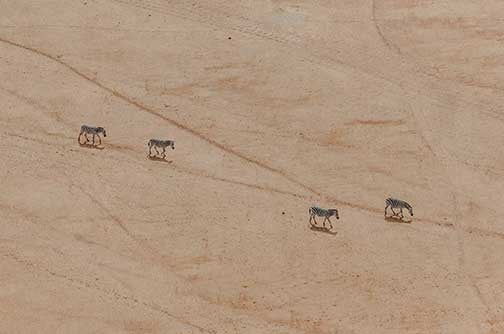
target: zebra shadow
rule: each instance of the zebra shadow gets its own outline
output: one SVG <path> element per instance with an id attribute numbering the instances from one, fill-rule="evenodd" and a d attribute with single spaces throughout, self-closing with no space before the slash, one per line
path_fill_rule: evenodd
<path id="1" fill-rule="evenodd" d="M 412 222 L 412 220 L 404 220 L 404 218 L 401 218 L 397 216 L 387 216 L 383 219 L 385 219 L 385 221 L 394 223 L 405 224 L 411 224 Z"/>
<path id="2" fill-rule="evenodd" d="M 310 226 L 310 230 L 317 232 L 326 233 L 332 235 L 336 235 L 339 233 L 334 231 L 326 227 L 320 226 L 315 225 L 310 223 L 309 226 Z"/>
<path id="3" fill-rule="evenodd" d="M 153 161 L 157 161 L 167 163 L 171 163 L 174 161 L 172 160 L 166 160 L 166 158 L 163 158 L 159 156 L 153 155 L 155 156 L 148 155 L 148 159 Z"/>
<path id="4" fill-rule="evenodd" d="M 79 146 L 88 149 L 93 149 L 102 150 L 106 147 L 98 145 L 90 143 L 83 143 L 79 142 Z"/>

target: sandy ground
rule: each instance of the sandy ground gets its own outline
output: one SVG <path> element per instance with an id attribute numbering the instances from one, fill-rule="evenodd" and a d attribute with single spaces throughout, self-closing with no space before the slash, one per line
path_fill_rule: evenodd
<path id="1" fill-rule="evenodd" d="M 499 0 L 375 0 L 313 1 L 265 0 L 247 1 L 93 0 L 0 1 L 0 256 L 0 333 L 447 333 L 504 333 L 504 204 L 503 110 L 504 98 L 504 3 Z M 340 209 L 340 217 L 331 233 L 309 230 L 307 210 L 312 204 Z M 409 224 L 383 218 L 384 199 L 390 195 L 410 201 L 416 214 Z M 81 124 L 102 125 L 108 130 L 102 150 L 80 147 L 76 140 Z M 177 148 L 168 152 L 167 162 L 146 159 L 149 138 L 174 138 Z"/>

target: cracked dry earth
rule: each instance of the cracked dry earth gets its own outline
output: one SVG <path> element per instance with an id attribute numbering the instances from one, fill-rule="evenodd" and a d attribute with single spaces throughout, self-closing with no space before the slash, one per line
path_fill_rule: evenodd
<path id="1" fill-rule="evenodd" d="M 504 227 L 502 223 L 504 196 L 503 113 L 504 95 L 503 70 L 504 6 L 502 1 L 447 0 L 257 1 L 84 0 L 0 1 L 0 187 L 0 333 L 413 333 L 504 333 Z M 308 208 L 314 204 L 341 210 L 332 234 L 308 229 Z M 415 217 L 409 224 L 383 219 L 384 198 L 391 196 L 407 199 L 415 208 Z M 101 151 L 78 146 L 76 139 L 81 123 L 106 127 L 108 135 Z M 147 140 L 154 137 L 176 139 L 176 149 L 168 152 L 168 162 L 147 160 Z"/>

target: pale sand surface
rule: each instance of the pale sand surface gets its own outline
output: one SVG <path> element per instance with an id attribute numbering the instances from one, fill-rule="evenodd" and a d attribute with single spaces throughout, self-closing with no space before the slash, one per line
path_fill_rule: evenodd
<path id="1" fill-rule="evenodd" d="M 52 0 L 0 0 L 0 333 L 433 333 L 504 333 L 504 191 L 504 111 L 504 3 L 499 0 L 404 0 L 286 1 Z M 313 231 L 308 228 L 308 208 L 314 204 L 341 210 L 332 234 Z M 416 213 L 410 225 L 383 219 L 384 198 L 391 195 L 410 201 Z M 101 150 L 79 147 L 76 140 L 81 123 L 106 127 L 108 135 Z M 166 163 L 147 159 L 146 141 L 153 137 L 176 139 L 176 150 L 169 150 Z"/>

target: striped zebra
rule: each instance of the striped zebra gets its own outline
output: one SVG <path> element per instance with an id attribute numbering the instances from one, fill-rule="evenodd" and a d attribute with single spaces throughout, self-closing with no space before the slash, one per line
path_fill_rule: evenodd
<path id="1" fill-rule="evenodd" d="M 412 217 L 413 215 L 413 210 L 411 206 L 411 205 L 404 201 L 397 199 L 391 198 L 387 198 L 385 202 L 386 205 L 385 210 L 385 218 L 387 215 L 387 208 L 391 207 L 389 208 L 392 210 L 393 216 L 397 216 L 399 214 L 401 219 L 404 217 L 403 213 L 403 209 L 407 209 Z M 395 213 L 394 208 L 396 208 L 401 209 L 399 213 Z"/>
<path id="2" fill-rule="evenodd" d="M 326 220 L 330 222 L 329 223 L 332 230 L 333 227 L 332 224 L 329 218 L 332 216 L 335 216 L 337 220 L 338 219 L 339 219 L 338 209 L 324 209 L 317 207 L 314 206 L 309 209 L 309 213 L 310 217 L 309 222 L 311 225 L 313 220 L 317 226 L 318 224 L 315 218 L 316 216 L 323 217 L 324 217 L 323 225 L 325 228 L 325 224 Z"/>
<path id="3" fill-rule="evenodd" d="M 86 140 L 85 144 L 89 143 L 89 139 L 87 135 L 92 135 L 92 145 L 96 144 L 95 143 L 95 137 L 99 137 L 98 138 L 100 142 L 99 145 L 101 145 L 102 141 L 99 133 L 103 133 L 103 136 L 106 137 L 106 130 L 102 127 L 95 127 L 84 125 L 83 126 L 82 124 L 80 133 L 78 139 L 79 144 L 81 144 L 81 138 L 83 134 Z"/>
<path id="4" fill-rule="evenodd" d="M 152 157 L 152 147 L 155 150 L 157 155 L 159 155 L 158 147 L 162 149 L 163 156 L 162 154 L 163 160 L 166 156 L 166 148 L 170 146 L 173 150 L 175 142 L 172 140 L 166 140 L 150 139 L 147 145 L 149 148 L 149 157 Z"/>

